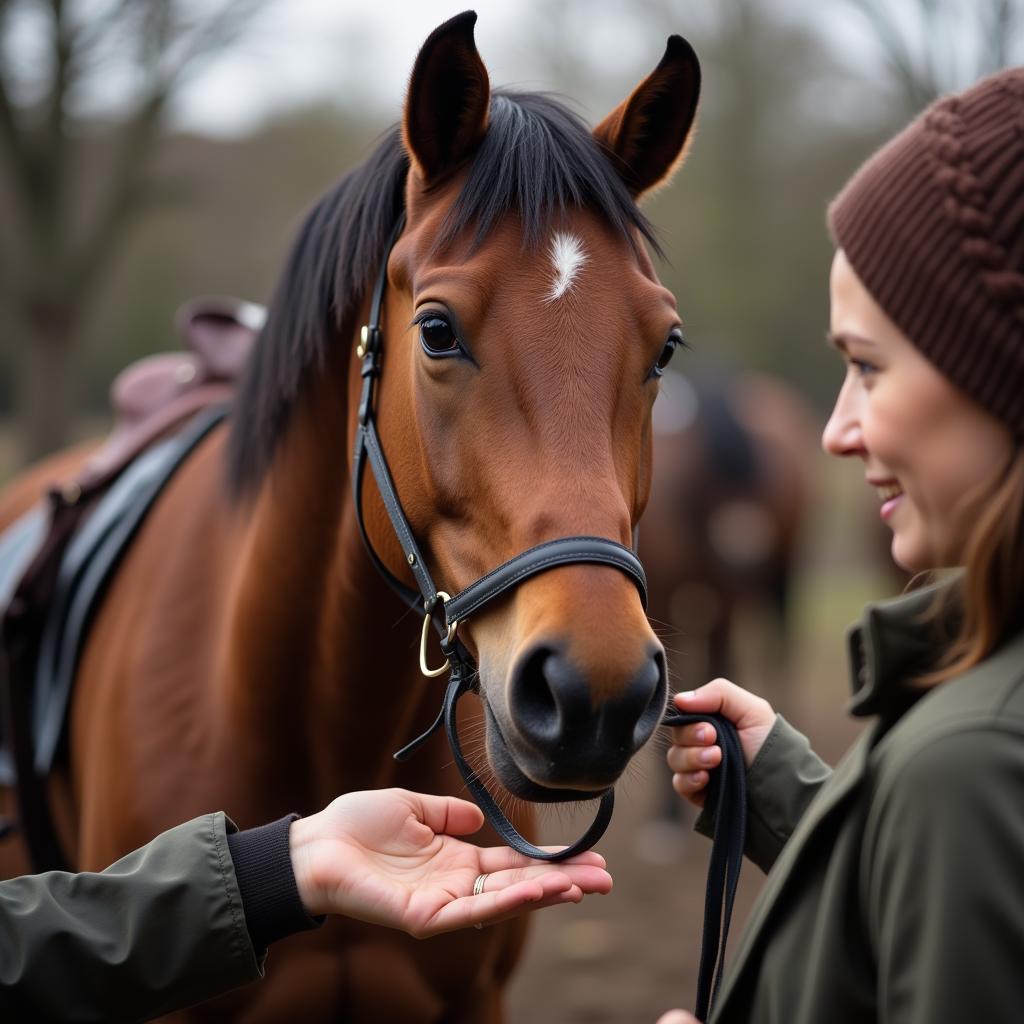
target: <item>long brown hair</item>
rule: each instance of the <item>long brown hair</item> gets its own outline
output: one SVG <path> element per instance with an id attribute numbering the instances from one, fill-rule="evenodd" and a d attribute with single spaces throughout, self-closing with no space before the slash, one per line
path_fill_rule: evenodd
<path id="1" fill-rule="evenodd" d="M 949 616 L 951 602 L 955 604 L 959 626 L 933 669 L 917 679 L 919 685 L 934 685 L 960 675 L 982 662 L 1013 632 L 1024 625 L 1024 447 L 1020 441 L 988 500 L 980 503 L 980 512 L 967 541 L 964 573 L 957 586 L 946 590 L 930 614 L 935 620 Z"/>

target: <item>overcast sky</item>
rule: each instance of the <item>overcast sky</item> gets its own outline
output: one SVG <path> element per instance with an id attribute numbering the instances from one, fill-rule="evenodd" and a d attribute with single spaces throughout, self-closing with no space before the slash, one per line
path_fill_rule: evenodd
<path id="1" fill-rule="evenodd" d="M 338 98 L 362 103 L 393 116 L 399 110 L 407 78 L 420 45 L 434 27 L 470 5 L 454 0 L 325 0 L 272 0 L 240 42 L 181 94 L 175 106 L 175 120 L 190 127 L 215 132 L 238 132 L 250 129 L 269 112 L 309 100 Z M 473 6 L 479 16 L 475 37 L 495 82 L 506 82 L 516 78 L 515 40 L 522 36 L 523 0 L 477 0 Z"/>
<path id="2" fill-rule="evenodd" d="M 272 0 L 241 41 L 182 92 L 174 108 L 176 124 L 217 134 L 249 131 L 271 111 L 308 100 L 335 99 L 365 105 L 384 118 L 397 116 L 415 55 L 432 28 L 471 4 L 454 0 Z M 559 0 L 475 0 L 477 43 L 494 83 L 546 89 L 557 85 L 544 80 L 531 53 L 539 33 L 549 32 L 552 21 L 558 22 Z M 662 31 L 637 23 L 634 7 L 612 1 L 593 5 L 594 16 L 574 25 L 574 38 L 565 39 L 567 63 L 590 62 L 606 71 L 610 96 L 618 97 L 624 83 L 634 83 L 656 65 L 665 45 Z M 718 0 L 678 0 L 678 17 L 672 16 L 672 30 L 687 36 L 713 17 Z M 819 9 L 800 0 L 763 0 L 806 20 L 820 20 Z M 831 28 L 856 36 L 856 19 L 830 14 Z M 586 108 L 588 97 L 578 97 Z"/>

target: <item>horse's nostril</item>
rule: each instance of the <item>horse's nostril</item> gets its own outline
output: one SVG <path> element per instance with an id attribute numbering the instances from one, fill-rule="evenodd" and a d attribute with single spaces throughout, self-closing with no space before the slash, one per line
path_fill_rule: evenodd
<path id="1" fill-rule="evenodd" d="M 512 685 L 513 706 L 517 723 L 524 734 L 535 743 L 551 743 L 557 740 L 567 718 L 573 717 L 573 705 L 578 703 L 578 699 L 574 699 L 573 690 L 582 689 L 584 700 L 588 701 L 585 685 L 577 679 L 571 665 L 552 647 L 540 645 L 522 659 L 516 671 Z"/>
<path id="2" fill-rule="evenodd" d="M 665 661 L 663 652 L 659 650 L 650 659 L 638 675 L 634 684 L 638 690 L 638 696 L 642 699 L 647 694 L 646 704 L 636 723 L 633 733 L 634 749 L 638 749 L 645 744 L 660 722 L 665 712 L 667 685 Z"/>
<path id="3" fill-rule="evenodd" d="M 595 702 L 588 678 L 572 661 L 552 645 L 541 644 L 524 654 L 514 671 L 511 687 L 511 717 L 522 739 L 545 758 L 615 761 L 621 766 L 621 758 L 629 756 L 648 740 L 663 715 L 666 689 L 664 658 L 660 651 L 651 654 L 611 696 Z"/>

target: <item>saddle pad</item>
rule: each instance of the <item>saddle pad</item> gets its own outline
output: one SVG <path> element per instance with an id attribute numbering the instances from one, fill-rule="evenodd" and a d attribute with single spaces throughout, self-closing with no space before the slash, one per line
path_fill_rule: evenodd
<path id="1" fill-rule="evenodd" d="M 74 677 L 90 624 L 108 583 L 128 547 L 161 492 L 190 453 L 226 415 L 226 408 L 201 413 L 180 433 L 153 446 L 131 463 L 111 486 L 70 543 L 61 563 L 57 582 L 44 627 L 34 679 L 32 699 L 32 733 L 36 772 L 43 777 L 50 772 L 64 733 Z M 41 515 L 43 530 L 28 519 L 42 509 L 20 519 L 0 541 L 0 597 L 8 598 L 46 530 L 45 516 Z M 9 542 L 11 551 L 20 554 L 26 546 L 29 552 L 19 571 L 4 564 Z M 10 759 L 0 750 L 0 783 L 9 784 Z M 20 548 L 7 536 L 16 529 L 23 538 Z"/>

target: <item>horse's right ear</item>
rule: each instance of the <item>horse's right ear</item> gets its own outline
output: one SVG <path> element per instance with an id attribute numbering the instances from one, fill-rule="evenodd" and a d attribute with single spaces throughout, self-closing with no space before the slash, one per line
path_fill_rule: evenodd
<path id="1" fill-rule="evenodd" d="M 633 93 L 594 129 L 594 136 L 611 156 L 634 198 L 667 181 L 682 161 L 695 117 L 700 89 L 701 75 L 698 59 L 690 44 L 679 35 L 671 35 L 660 63 L 636 88 Z"/>
<path id="2" fill-rule="evenodd" d="M 489 76 L 476 48 L 473 31 L 477 16 L 474 11 L 467 11 L 452 18 L 433 31 L 419 52 L 412 73 L 406 99 L 403 120 L 403 139 L 414 168 L 426 184 L 434 182 L 456 168 L 477 149 L 487 130 L 490 100 Z"/>

